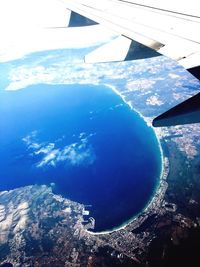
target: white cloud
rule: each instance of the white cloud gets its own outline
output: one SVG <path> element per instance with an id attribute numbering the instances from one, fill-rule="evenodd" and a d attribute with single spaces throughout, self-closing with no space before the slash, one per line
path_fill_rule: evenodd
<path id="1" fill-rule="evenodd" d="M 60 164 L 64 162 L 65 164 L 69 164 L 74 166 L 85 165 L 91 165 L 95 160 L 95 155 L 93 149 L 88 140 L 91 135 L 87 137 L 84 132 L 80 134 L 78 142 L 70 144 L 61 148 L 56 147 L 56 143 L 40 143 L 35 141 L 36 135 L 32 133 L 21 140 L 27 145 L 28 150 L 32 150 L 30 155 L 40 155 L 41 157 L 40 161 L 37 162 L 36 165 L 39 168 L 49 166 L 55 167 Z"/>
<path id="2" fill-rule="evenodd" d="M 35 138 L 38 133 L 37 131 L 32 131 L 31 133 L 23 138 L 22 137 L 22 141 L 26 143 L 26 145 L 29 145 L 27 146 L 34 144 L 33 142 L 32 144 L 32 140 L 35 139 Z"/>
<path id="3" fill-rule="evenodd" d="M 38 154 L 49 154 L 50 152 L 54 150 L 55 145 L 54 143 L 50 143 L 47 145 L 45 145 L 34 143 L 33 144 L 38 144 L 36 145 L 40 148 L 38 151 L 36 147 L 35 152 L 36 156 Z M 34 148 L 34 146 L 32 146 L 32 144 L 29 146 L 29 148 Z"/>

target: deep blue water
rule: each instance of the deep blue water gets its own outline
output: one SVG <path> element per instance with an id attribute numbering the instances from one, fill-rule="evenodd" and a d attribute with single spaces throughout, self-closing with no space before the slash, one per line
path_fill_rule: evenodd
<path id="1" fill-rule="evenodd" d="M 32 184 L 46 184 L 55 183 L 54 191 L 74 201 L 90 205 L 90 216 L 94 217 L 96 221 L 95 231 L 107 230 L 119 225 L 141 211 L 151 198 L 159 178 L 161 167 L 161 160 L 159 147 L 153 131 L 120 97 L 107 87 L 90 85 L 54 85 L 41 84 L 30 86 L 24 89 L 16 91 L 0 91 L 0 180 L 0 190 L 6 190 Z"/>

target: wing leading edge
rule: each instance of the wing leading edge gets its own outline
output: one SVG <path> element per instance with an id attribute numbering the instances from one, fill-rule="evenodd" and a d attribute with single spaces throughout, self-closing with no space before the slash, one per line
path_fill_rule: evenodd
<path id="1" fill-rule="evenodd" d="M 101 57 L 107 53 L 101 53 L 105 48 L 101 48 L 93 52 L 93 55 L 86 55 L 85 62 L 102 62 L 122 60 L 133 60 L 141 58 L 145 58 L 155 56 L 162 54 L 175 60 L 190 72 L 196 78 L 200 79 L 200 19 L 198 11 L 199 2 L 195 0 L 187 1 L 178 6 L 173 3 L 162 3 L 156 0 L 104 0 L 100 2 L 93 0 L 60 0 L 65 4 L 67 8 L 73 11 L 73 15 L 78 14 L 82 17 L 88 18 L 90 23 L 93 22 L 100 23 L 113 30 L 117 33 L 122 35 L 122 37 L 127 39 L 126 43 L 130 42 L 127 53 L 120 59 Z M 188 105 L 192 108 L 189 112 L 185 104 L 178 106 L 154 119 L 153 126 L 165 126 L 189 123 L 200 122 L 200 104 L 199 93 L 196 96 L 191 98 Z M 110 45 L 111 52 L 112 48 L 117 45 L 115 41 L 114 46 Z M 187 120 L 182 118 L 188 114 Z M 196 118 L 192 120 L 191 114 Z M 95 61 L 91 61 L 91 58 L 95 58 Z M 177 112 L 182 114 L 180 117 Z M 73 25 L 73 17 L 71 22 Z M 80 24 L 76 26 L 82 26 Z M 85 25 L 83 21 L 83 26 Z"/>

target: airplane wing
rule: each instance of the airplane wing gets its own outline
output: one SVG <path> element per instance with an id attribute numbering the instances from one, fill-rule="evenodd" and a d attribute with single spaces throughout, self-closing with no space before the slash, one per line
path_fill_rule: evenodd
<path id="1" fill-rule="evenodd" d="M 100 0 L 61 0 L 68 9 L 72 10 L 69 26 L 82 26 L 91 25 L 95 23 L 100 23 L 122 35 L 118 38 L 124 39 L 125 47 L 128 47 L 128 51 L 122 60 L 131 60 L 156 56 L 161 54 L 175 60 L 197 78 L 200 79 L 200 6 L 198 0 L 182 1 L 169 0 L 164 2 L 159 0 Z M 93 52 L 85 57 L 85 62 L 111 61 L 116 59 L 114 58 L 101 57 L 97 55 L 106 53 L 102 53 L 106 47 L 102 47 Z M 111 51 L 113 47 L 118 45 L 118 49 L 120 49 L 120 40 L 114 40 L 113 43 L 108 45 Z M 166 126 L 162 117 L 162 122 L 158 125 L 162 126 Z M 200 122 L 200 118 L 198 115 L 194 122 Z M 176 113 L 176 108 L 171 115 L 173 118 L 173 113 Z M 198 105 L 200 111 L 200 102 Z M 170 124 L 168 119 L 167 125 Z M 185 123 L 189 123 L 187 119 Z M 184 123 L 180 120 L 180 124 Z M 154 123 L 155 127 L 158 123 Z M 178 120 L 175 121 L 179 124 Z"/>

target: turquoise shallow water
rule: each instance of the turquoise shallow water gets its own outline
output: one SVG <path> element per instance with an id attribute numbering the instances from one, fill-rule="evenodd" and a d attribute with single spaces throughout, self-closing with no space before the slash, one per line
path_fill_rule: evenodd
<path id="1" fill-rule="evenodd" d="M 4 190 L 37 183 L 42 184 L 55 183 L 54 191 L 72 200 L 90 205 L 90 216 L 94 217 L 96 222 L 95 231 L 111 229 L 121 224 L 140 212 L 150 200 L 159 180 L 161 168 L 161 157 L 158 142 L 153 131 L 136 112 L 132 111 L 128 105 L 115 93 L 109 88 L 104 86 L 84 85 L 56 85 L 38 84 L 16 91 L 0 91 L 0 151 L 0 175 L 1 179 L 0 190 Z"/>

